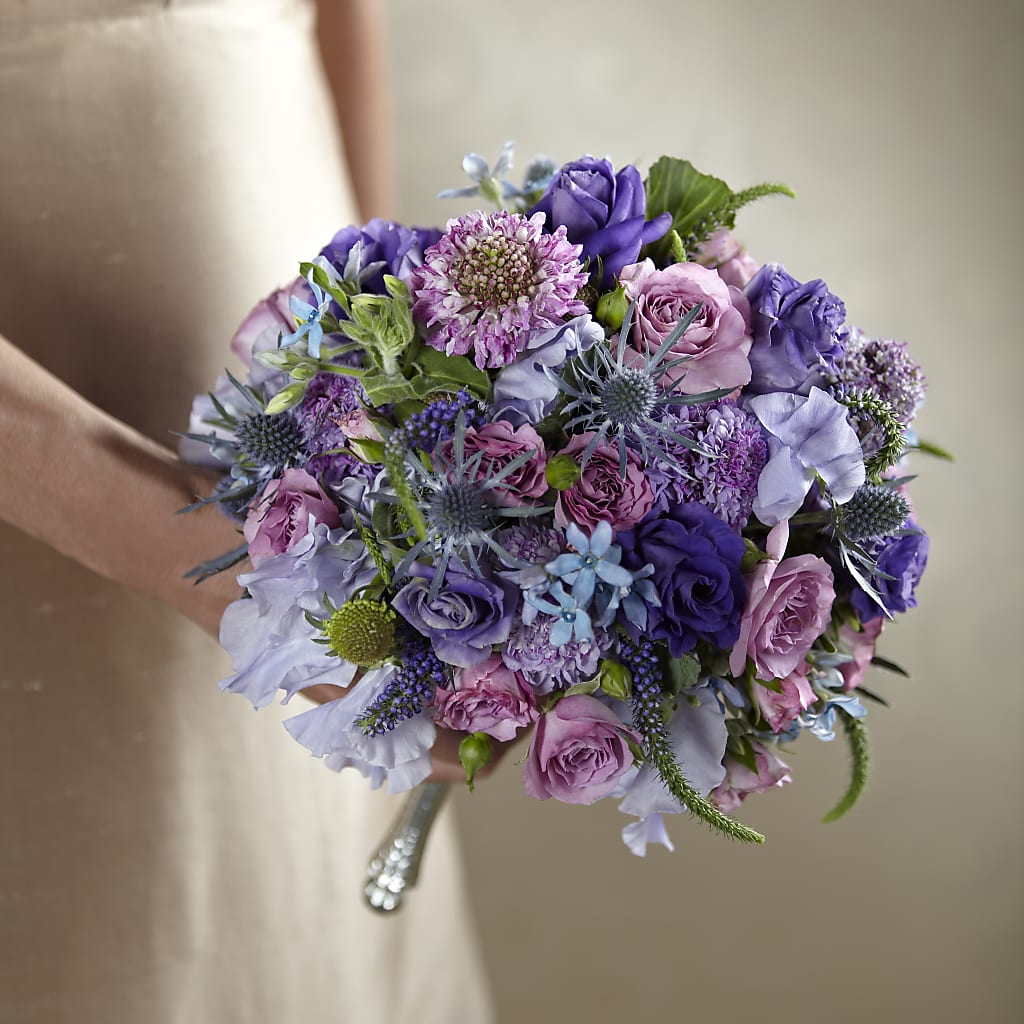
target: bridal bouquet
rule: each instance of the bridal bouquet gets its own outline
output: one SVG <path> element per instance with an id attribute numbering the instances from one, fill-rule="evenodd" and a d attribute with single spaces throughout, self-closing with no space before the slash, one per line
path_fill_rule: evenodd
<path id="1" fill-rule="evenodd" d="M 248 560 L 238 579 L 246 594 L 224 614 L 220 637 L 235 670 L 220 686 L 261 706 L 321 682 L 345 687 L 344 696 L 302 712 L 286 722 L 292 737 L 335 770 L 350 766 L 397 793 L 428 777 L 437 730 L 455 731 L 469 784 L 497 743 L 528 736 L 522 774 L 527 795 L 583 805 L 611 797 L 635 820 L 622 831 L 629 849 L 642 856 L 649 841 L 671 846 L 662 816 L 685 811 L 741 841 L 763 841 L 731 816 L 747 796 L 791 781 L 782 747 L 806 731 L 825 741 L 841 729 L 853 750 L 852 782 L 829 817 L 844 813 L 863 788 L 867 767 L 864 699 L 879 700 L 863 683 L 869 663 L 899 670 L 874 654 L 885 622 L 912 606 L 929 547 L 907 497 L 906 453 L 924 446 L 910 429 L 925 396 L 923 373 L 902 342 L 872 338 L 847 322 L 844 304 L 822 280 L 800 281 L 777 263 L 758 264 L 729 233 L 741 206 L 788 188 L 770 183 L 738 192 L 680 159 L 661 157 L 647 173 L 589 157 L 560 166 L 538 158 L 513 185 L 509 145 L 494 170 L 473 153 L 463 163 L 473 185 L 447 194 L 480 197 L 495 211 L 473 210 L 436 231 L 378 220 L 339 231 L 291 285 L 258 304 L 231 342 L 247 376 L 227 375 L 195 402 L 184 455 L 220 466 L 224 477 L 210 498 L 237 520 L 245 544 L 195 570 L 200 577 Z"/>

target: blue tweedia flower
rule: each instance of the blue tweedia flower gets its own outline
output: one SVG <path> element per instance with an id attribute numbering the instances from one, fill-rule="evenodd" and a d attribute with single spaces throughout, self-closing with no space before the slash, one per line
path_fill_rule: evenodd
<path id="1" fill-rule="evenodd" d="M 503 520 L 549 514 L 548 506 L 511 507 L 498 504 L 491 498 L 504 479 L 534 456 L 534 452 L 526 451 L 494 471 L 482 464 L 484 452 L 478 451 L 467 458 L 465 442 L 466 410 L 460 408 L 456 413 L 450 453 L 437 447 L 429 464 L 406 447 L 402 461 L 395 461 L 394 455 L 401 452 L 389 437 L 385 461 L 395 493 L 376 491 L 367 495 L 370 499 L 401 505 L 413 524 L 412 536 L 417 538 L 396 568 L 395 576 L 407 575 L 414 563 L 432 560 L 433 576 L 430 586 L 430 598 L 434 599 L 440 591 L 449 565 L 478 578 L 487 576 L 480 562 L 487 551 L 493 552 L 508 567 L 525 567 L 523 563 L 502 547 L 495 537 L 497 523 Z"/>
<path id="2" fill-rule="evenodd" d="M 612 544 L 612 529 L 608 522 L 602 520 L 596 525 L 589 539 L 575 523 L 570 523 L 566 529 L 566 539 L 574 550 L 559 556 L 544 567 L 554 577 L 571 586 L 573 598 L 582 606 L 589 607 L 599 580 L 614 588 L 630 587 L 633 583 L 633 573 L 618 564 L 621 557 L 621 549 Z"/>
<path id="3" fill-rule="evenodd" d="M 633 303 L 628 308 L 613 352 L 611 345 L 597 344 L 571 361 L 560 376 L 546 369 L 550 378 L 569 399 L 563 411 L 568 419 L 564 427 L 571 433 L 594 433 L 583 454 L 581 463 L 584 467 L 599 445 L 609 439 L 618 446 L 620 475 L 626 477 L 627 447 L 639 450 L 648 464 L 664 462 L 681 474 L 685 472 L 674 453 L 680 448 L 699 449 L 699 445 L 690 437 L 676 430 L 671 420 L 662 414 L 667 407 L 695 405 L 723 397 L 735 389 L 721 389 L 696 395 L 684 395 L 675 390 L 678 383 L 665 374 L 689 360 L 689 355 L 666 360 L 673 347 L 693 322 L 701 308 L 698 304 L 683 317 L 655 353 L 638 354 L 630 349 L 627 363 L 627 340 L 630 333 L 634 307 Z"/>
<path id="4" fill-rule="evenodd" d="M 377 736 L 391 731 L 402 722 L 418 714 L 432 701 L 437 687 L 445 685 L 447 679 L 445 667 L 434 653 L 429 642 L 418 637 L 406 644 L 402 653 L 402 663 L 398 672 L 356 721 L 365 736 Z"/>
<path id="5" fill-rule="evenodd" d="M 328 311 L 331 304 L 331 298 L 314 282 L 312 269 L 306 278 L 313 292 L 316 304 L 315 306 L 293 295 L 289 301 L 289 306 L 298 323 L 296 330 L 290 334 L 281 336 L 280 348 L 290 347 L 305 337 L 307 341 L 307 349 L 310 356 L 319 359 L 323 332 L 321 317 Z"/>
<path id="6" fill-rule="evenodd" d="M 698 448 L 677 447 L 670 449 L 681 471 L 665 463 L 655 463 L 647 467 L 647 475 L 655 495 L 655 509 L 664 512 L 671 505 L 693 501 L 700 502 L 733 528 L 741 529 L 750 517 L 760 475 L 767 459 L 767 447 L 758 421 L 731 400 L 723 398 L 704 405 L 666 409 L 661 416 L 674 431 L 689 436 Z"/>
<path id="7" fill-rule="evenodd" d="M 630 573 L 632 579 L 627 586 L 615 586 L 598 580 L 592 607 L 594 623 L 602 627 L 610 625 L 620 610 L 627 622 L 641 631 L 647 628 L 649 606 L 659 608 L 661 604 L 654 582 L 650 578 L 654 573 L 654 566 L 649 563 L 640 569 Z"/>
<path id="8" fill-rule="evenodd" d="M 567 688 L 597 675 L 600 660 L 615 642 L 612 635 L 601 629 L 595 630 L 593 642 L 572 640 L 557 647 L 551 640 L 551 632 L 556 623 L 551 617 L 541 616 L 531 623 L 515 622 L 500 654 L 506 666 L 518 672 L 542 695 L 557 689 Z"/>
<path id="9" fill-rule="evenodd" d="M 550 633 L 550 642 L 556 647 L 567 643 L 572 639 L 579 641 L 593 642 L 594 636 L 591 620 L 586 604 L 580 601 L 571 593 L 567 593 L 560 582 L 553 582 L 543 592 L 538 588 L 527 591 L 523 597 L 529 606 L 556 618 Z"/>

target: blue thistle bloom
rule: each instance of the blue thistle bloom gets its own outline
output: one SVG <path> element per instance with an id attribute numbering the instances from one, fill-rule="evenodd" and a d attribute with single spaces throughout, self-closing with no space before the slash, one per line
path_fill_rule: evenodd
<path id="1" fill-rule="evenodd" d="M 378 736 L 391 731 L 404 721 L 420 713 L 433 699 L 437 687 L 445 685 L 447 678 L 444 665 L 433 652 L 429 643 L 421 639 L 414 639 L 406 644 L 402 653 L 402 666 L 393 679 L 355 722 L 366 736 Z"/>
<path id="2" fill-rule="evenodd" d="M 316 302 L 315 306 L 295 296 L 290 298 L 289 307 L 299 323 L 296 330 L 290 334 L 281 336 L 280 348 L 286 348 L 295 344 L 304 337 L 307 338 L 307 349 L 310 356 L 318 360 L 324 331 L 321 322 L 322 315 L 327 312 L 331 303 L 331 298 L 314 282 L 312 269 L 307 276 L 307 280 L 313 292 Z"/>
<path id="3" fill-rule="evenodd" d="M 600 443 L 610 438 L 618 446 L 620 476 L 626 477 L 627 447 L 638 449 L 649 463 L 665 462 L 678 472 L 686 474 L 673 453 L 679 447 L 703 451 L 697 442 L 674 429 L 670 419 L 661 414 L 671 406 L 696 405 L 723 397 L 736 389 L 719 389 L 701 394 L 685 395 L 676 390 L 678 383 L 668 373 L 692 358 L 686 355 L 665 361 L 673 347 L 693 322 L 701 307 L 697 305 L 682 318 L 656 352 L 639 354 L 630 350 L 628 365 L 626 350 L 635 304 L 630 304 L 622 323 L 614 353 L 609 345 L 597 344 L 568 363 L 561 375 L 545 367 L 548 378 L 570 399 L 562 412 L 569 418 L 564 427 L 571 433 L 594 433 L 583 454 L 581 464 L 585 466 Z"/>

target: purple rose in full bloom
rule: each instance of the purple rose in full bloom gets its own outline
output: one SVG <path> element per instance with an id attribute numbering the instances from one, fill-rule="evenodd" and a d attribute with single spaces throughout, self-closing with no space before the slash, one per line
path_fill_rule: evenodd
<path id="1" fill-rule="evenodd" d="M 375 217 L 362 227 L 349 226 L 339 231 L 320 252 L 341 272 L 345 270 L 351 251 L 356 244 L 361 244 L 362 249 L 359 255 L 358 270 L 363 291 L 381 295 L 386 294 L 383 277 L 388 274 L 407 281 L 414 270 L 422 264 L 424 251 L 441 237 L 441 231 L 434 229 L 411 228 Z"/>
<path id="2" fill-rule="evenodd" d="M 670 229 L 672 219 L 670 214 L 663 214 L 652 221 L 646 221 L 646 194 L 640 174 L 636 167 L 628 164 L 616 173 L 610 161 L 586 156 L 559 169 L 531 213 L 542 212 L 546 215 L 548 232 L 563 224 L 570 242 L 583 245 L 583 258 L 590 257 L 592 272 L 597 269 L 597 260 L 601 261 L 602 275 L 599 285 L 602 289 L 611 288 L 623 267 L 636 261 L 642 246 L 660 238 Z"/>
<path id="3" fill-rule="evenodd" d="M 341 520 L 337 507 L 311 475 L 303 469 L 286 469 L 281 478 L 270 480 L 257 502 L 253 504 L 242 529 L 253 565 L 258 565 L 261 560 L 290 550 L 309 533 L 313 525 L 322 523 L 331 528 L 339 527 Z"/>
<path id="4" fill-rule="evenodd" d="M 845 317 L 845 306 L 820 279 L 801 284 L 778 264 L 766 264 L 746 286 L 745 292 L 751 308 L 753 341 L 749 356 L 753 375 L 748 390 L 753 393 L 792 392 L 807 394 L 811 386 L 823 384 L 823 374 L 836 372 L 836 362 L 843 354 L 842 333 Z"/>
<path id="5" fill-rule="evenodd" d="M 636 571 L 648 563 L 654 566 L 653 582 L 661 602 L 661 607 L 648 606 L 648 637 L 667 641 L 671 655 L 678 657 L 694 648 L 698 639 L 706 639 L 719 648 L 728 649 L 735 643 L 746 597 L 746 588 L 740 569 L 745 547 L 742 539 L 705 507 L 694 502 L 671 507 L 666 515 L 650 515 L 634 529 L 618 535 L 617 542 L 622 550 L 622 565 Z M 635 627 L 626 626 L 636 635 Z"/>
<path id="6" fill-rule="evenodd" d="M 549 490 L 545 475 L 546 460 L 544 442 L 530 424 L 514 427 L 506 421 L 495 421 L 476 428 L 465 429 L 464 440 L 465 459 L 470 460 L 479 452 L 482 457 L 468 475 L 473 479 L 485 479 L 498 473 L 510 462 L 526 453 L 532 455 L 525 463 L 509 473 L 492 492 L 498 504 L 508 506 L 532 505 Z M 441 452 L 450 458 L 455 442 L 450 439 L 442 443 Z"/>
<path id="7" fill-rule="evenodd" d="M 519 674 L 506 666 L 499 655 L 493 655 L 481 665 L 455 671 L 453 688 L 441 687 L 437 689 L 434 722 L 453 731 L 484 732 L 500 741 L 509 741 L 515 738 L 516 731 L 533 723 L 538 716 L 534 691 Z"/>
<path id="8" fill-rule="evenodd" d="M 519 599 L 519 588 L 513 583 L 500 578 L 483 579 L 450 569 L 446 572 L 443 587 L 432 600 L 428 594 L 434 570 L 430 567 L 416 566 L 413 579 L 400 590 L 392 602 L 393 606 L 415 629 L 429 640 L 437 657 L 446 663 L 465 668 L 481 664 L 491 656 L 493 645 L 502 643 L 508 638 Z"/>
<path id="9" fill-rule="evenodd" d="M 794 672 L 779 681 L 780 691 L 771 690 L 759 684 L 752 686 L 752 694 L 756 708 L 764 720 L 775 733 L 785 731 L 798 717 L 805 710 L 815 703 L 817 698 L 807 676 L 808 667 L 804 662 Z"/>
<path id="10" fill-rule="evenodd" d="M 909 519 L 905 528 L 911 531 L 903 536 L 888 538 L 870 548 L 868 553 L 876 562 L 878 572 L 870 580 L 889 614 L 901 613 L 917 605 L 915 590 L 926 566 L 929 549 L 929 538 Z M 851 602 L 858 617 L 863 623 L 886 614 L 862 589 L 856 587 L 851 594 Z"/>
<path id="11" fill-rule="evenodd" d="M 645 476 L 642 461 L 634 451 L 628 449 L 625 480 L 620 476 L 618 448 L 608 443 L 599 443 L 582 471 L 580 479 L 569 488 L 559 493 L 554 510 L 555 523 L 564 528 L 571 521 L 591 532 L 602 521 L 609 523 L 614 531 L 629 529 L 641 521 L 653 506 L 654 498 L 652 489 Z M 557 454 L 574 456 L 578 461 L 593 437 L 593 432 L 572 436 L 568 446 Z"/>
<path id="12" fill-rule="evenodd" d="M 535 727 L 523 773 L 524 787 L 529 796 L 543 800 L 553 797 L 563 803 L 591 804 L 609 795 L 616 787 L 620 779 L 633 765 L 633 756 L 629 748 L 629 741 L 640 742 L 640 736 L 595 697 L 573 694 L 562 699 L 548 713 L 541 716 Z"/>

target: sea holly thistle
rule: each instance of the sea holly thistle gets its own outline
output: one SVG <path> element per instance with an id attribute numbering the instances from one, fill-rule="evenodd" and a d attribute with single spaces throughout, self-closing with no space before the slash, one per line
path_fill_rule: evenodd
<path id="1" fill-rule="evenodd" d="M 671 407 L 703 404 L 731 394 L 734 389 L 718 389 L 700 394 L 686 395 L 675 390 L 682 379 L 674 381 L 667 373 L 688 361 L 691 357 L 666 358 L 693 322 L 701 309 L 699 303 L 683 317 L 654 353 L 637 353 L 631 349 L 627 358 L 627 343 L 636 304 L 629 304 L 614 349 L 608 344 L 597 344 L 568 363 L 561 374 L 544 367 L 547 376 L 569 399 L 561 411 L 567 432 L 592 432 L 593 436 L 583 452 L 580 465 L 585 466 L 599 445 L 608 439 L 618 447 L 620 476 L 626 477 L 628 448 L 638 449 L 648 461 L 664 462 L 677 472 L 687 474 L 670 450 L 672 445 L 680 445 L 704 455 L 708 454 L 697 442 L 675 430 L 662 414 Z"/>

